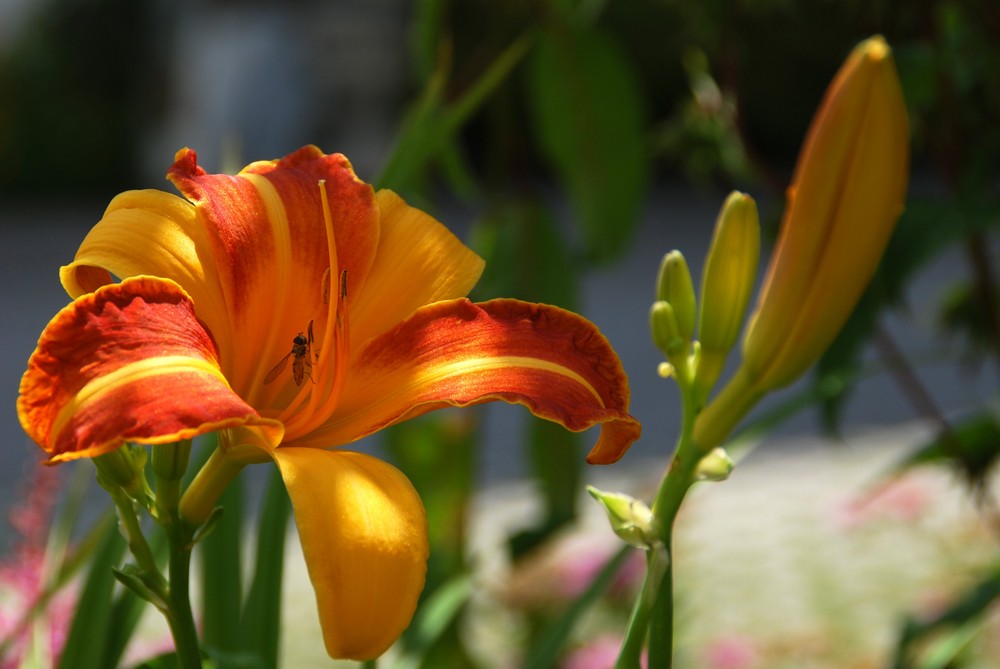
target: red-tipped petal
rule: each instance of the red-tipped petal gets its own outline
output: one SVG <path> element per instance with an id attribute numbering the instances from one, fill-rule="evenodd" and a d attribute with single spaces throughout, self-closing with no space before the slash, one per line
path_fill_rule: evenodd
<path id="1" fill-rule="evenodd" d="M 234 425 L 259 424 L 270 432 L 275 445 L 281 440 L 281 425 L 262 418 L 231 390 L 219 369 L 215 344 L 194 313 L 190 298 L 174 282 L 148 277 L 139 277 L 98 289 L 66 306 L 46 327 L 21 382 L 17 411 L 24 430 L 56 461 L 96 456 L 113 450 L 126 441 L 155 444 L 172 442 Z"/>
<path id="2" fill-rule="evenodd" d="M 601 438 L 588 456 L 590 463 L 604 464 L 616 461 L 639 436 L 641 425 L 628 413 L 629 391 L 626 376 L 613 349 L 592 323 L 573 313 L 554 307 L 513 300 L 496 300 L 476 305 L 463 299 L 429 305 L 381 336 L 375 337 L 353 357 L 341 404 L 328 422 L 307 438 L 310 445 L 332 445 L 350 442 L 389 425 L 445 406 L 466 406 L 496 400 L 525 405 L 537 416 L 557 422 L 575 432 L 601 424 Z"/>

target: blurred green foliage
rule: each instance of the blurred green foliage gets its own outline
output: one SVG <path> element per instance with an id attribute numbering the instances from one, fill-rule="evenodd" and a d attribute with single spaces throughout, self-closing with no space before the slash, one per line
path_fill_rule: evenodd
<path id="1" fill-rule="evenodd" d="M 0 50 L 0 195 L 51 199 L 86 195 L 93 192 L 132 187 L 147 117 L 165 93 L 162 66 L 153 50 L 167 24 L 152 25 L 152 2 L 127 0 L 48 0 L 29 7 L 27 25 Z"/>

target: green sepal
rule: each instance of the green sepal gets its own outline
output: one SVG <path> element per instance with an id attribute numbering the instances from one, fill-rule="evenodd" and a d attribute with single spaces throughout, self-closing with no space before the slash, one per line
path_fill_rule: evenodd
<path id="1" fill-rule="evenodd" d="M 127 564 L 120 568 L 112 567 L 111 571 L 115 578 L 123 585 L 142 599 L 148 602 L 160 610 L 165 612 L 167 608 L 167 602 L 145 582 L 145 575 L 139 567 L 133 564 Z"/>

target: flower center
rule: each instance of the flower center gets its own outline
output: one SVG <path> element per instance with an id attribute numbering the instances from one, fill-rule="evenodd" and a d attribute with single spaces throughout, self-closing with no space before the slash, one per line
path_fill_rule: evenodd
<path id="1" fill-rule="evenodd" d="M 311 383 L 303 382 L 291 403 L 282 410 L 278 417 L 286 428 L 285 440 L 290 441 L 313 430 L 323 423 L 336 409 L 346 378 L 349 344 L 348 310 L 347 299 L 348 274 L 346 269 L 340 270 L 338 262 L 332 215 L 324 180 L 318 182 L 326 234 L 329 265 L 323 276 L 323 302 L 327 309 L 325 326 L 318 340 L 318 346 L 314 346 L 311 328 L 306 344 L 297 351 L 304 356 L 309 356 L 309 372 Z M 337 277 L 337 285 L 333 286 L 334 277 Z"/>

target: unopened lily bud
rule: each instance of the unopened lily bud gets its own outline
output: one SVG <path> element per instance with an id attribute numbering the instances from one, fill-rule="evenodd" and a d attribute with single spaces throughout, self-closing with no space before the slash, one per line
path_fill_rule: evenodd
<path id="1" fill-rule="evenodd" d="M 671 304 L 665 301 L 658 301 L 653 304 L 650 313 L 650 328 L 653 341 L 656 346 L 669 359 L 683 353 L 685 346 L 685 340 L 680 332 L 674 311 Z"/>
<path id="2" fill-rule="evenodd" d="M 715 447 L 706 455 L 700 460 L 696 468 L 695 475 L 696 480 L 714 481 L 717 482 L 727 480 L 734 467 L 734 463 L 726 451 L 720 447 Z"/>
<path id="3" fill-rule="evenodd" d="M 705 449 L 718 445 L 765 393 L 793 382 L 824 353 L 853 310 L 876 269 L 904 203 L 909 170 L 908 126 L 906 108 L 890 49 L 882 37 L 872 37 L 854 49 L 828 89 L 820 110 L 813 119 L 797 165 L 778 241 L 743 341 L 743 363 L 722 391 L 698 414 L 692 438 Z"/>
<path id="4" fill-rule="evenodd" d="M 108 488 L 113 487 L 121 488 L 130 497 L 137 500 L 143 497 L 147 488 L 144 472 L 147 456 L 145 448 L 140 446 L 126 445 L 94 458 L 93 461 L 98 471 L 98 480 L 102 487 Z"/>
<path id="5" fill-rule="evenodd" d="M 693 338 L 694 332 L 697 306 L 693 284 L 689 269 L 683 256 L 679 251 L 674 250 L 666 254 L 662 260 L 657 279 L 657 300 L 669 302 L 674 311 L 680 334 L 685 340 L 689 341 Z"/>
<path id="6" fill-rule="evenodd" d="M 169 480 L 178 480 L 182 479 L 187 470 L 190 458 L 191 446 L 191 440 L 183 440 L 176 443 L 156 446 L 152 449 L 152 470 L 158 478 Z"/>
<path id="7" fill-rule="evenodd" d="M 760 251 L 760 229 L 756 205 L 752 198 L 742 193 L 734 192 L 726 199 L 718 217 L 702 277 L 701 302 L 699 314 L 698 337 L 701 348 L 701 359 L 697 372 L 697 381 L 701 387 L 711 388 L 719 377 L 727 354 L 736 342 L 741 330 L 756 277 Z"/>
<path id="8" fill-rule="evenodd" d="M 604 507 L 614 532 L 627 543 L 638 548 L 647 549 L 661 541 L 659 530 L 659 523 L 648 506 L 643 502 L 623 493 L 604 492 L 597 489 L 592 486 L 588 486 L 586 491 Z"/>
<path id="9" fill-rule="evenodd" d="M 769 389 L 784 386 L 797 378 L 821 356 L 840 330 L 872 277 L 903 207 L 908 180 L 909 138 L 906 105 L 890 49 L 882 37 L 869 38 L 854 49 L 832 83 L 806 137 L 793 180 L 777 246 L 744 341 L 744 362 L 761 387 Z"/>

